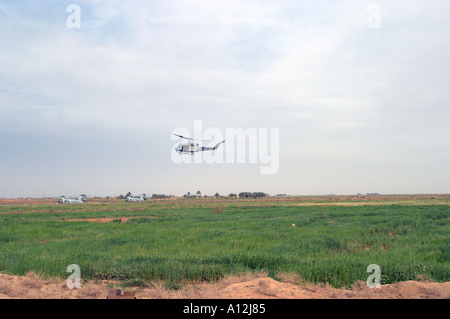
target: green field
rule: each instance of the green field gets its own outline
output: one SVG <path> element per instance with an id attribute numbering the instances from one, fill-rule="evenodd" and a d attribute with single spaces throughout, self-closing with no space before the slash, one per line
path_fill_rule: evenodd
<path id="1" fill-rule="evenodd" d="M 335 287 L 349 286 L 356 281 L 366 281 L 369 275 L 366 270 L 370 264 L 380 265 L 382 284 L 425 278 L 439 282 L 450 281 L 450 199 L 362 201 L 339 201 L 339 205 L 327 205 L 336 201 L 325 199 L 306 200 L 289 198 L 276 200 L 218 200 L 208 199 L 148 200 L 142 203 L 127 203 L 118 200 L 90 201 L 84 204 L 63 205 L 51 202 L 39 203 L 0 204 L 0 273 L 23 275 L 31 271 L 50 277 L 68 278 L 67 266 L 74 263 L 80 266 L 82 280 L 117 280 L 127 286 L 145 285 L 160 280 L 174 287 L 194 281 L 217 281 L 228 274 L 265 271 L 276 280 L 279 274 L 292 273 L 299 275 L 305 282 L 328 283 Z M 114 218 L 108 222 L 70 221 L 88 218 Z M 124 217 L 135 217 L 124 221 L 120 219 Z"/>

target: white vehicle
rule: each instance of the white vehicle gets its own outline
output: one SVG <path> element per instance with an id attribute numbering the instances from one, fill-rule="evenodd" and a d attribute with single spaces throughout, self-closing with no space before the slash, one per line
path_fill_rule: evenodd
<path id="1" fill-rule="evenodd" d="M 128 196 L 125 198 L 125 201 L 130 202 L 139 202 L 147 199 L 146 195 L 144 194 L 143 193 L 140 197 L 136 197 Z"/>
<path id="2" fill-rule="evenodd" d="M 79 196 L 78 199 L 74 198 L 66 198 L 65 196 L 61 196 L 59 200 L 57 201 L 60 203 L 83 203 L 87 201 L 87 197 L 83 194 Z"/>
<path id="3" fill-rule="evenodd" d="M 183 154 L 190 154 L 192 155 L 197 152 L 201 151 L 216 150 L 219 146 L 221 144 L 225 142 L 225 140 L 222 141 L 216 144 L 215 146 L 211 147 L 207 147 L 199 146 L 199 144 L 193 141 L 195 141 L 194 139 L 185 137 L 177 134 L 172 134 L 179 137 L 181 137 L 179 138 L 190 140 L 190 142 L 179 144 L 175 149 L 178 153 Z"/>

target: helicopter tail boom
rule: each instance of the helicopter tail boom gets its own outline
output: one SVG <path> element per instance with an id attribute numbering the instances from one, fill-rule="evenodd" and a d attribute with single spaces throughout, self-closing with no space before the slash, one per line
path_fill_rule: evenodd
<path id="1" fill-rule="evenodd" d="M 221 144 L 225 142 L 225 140 L 222 141 L 218 143 L 213 147 L 202 147 L 201 149 L 202 151 L 211 150 L 216 150 L 220 145 Z"/>

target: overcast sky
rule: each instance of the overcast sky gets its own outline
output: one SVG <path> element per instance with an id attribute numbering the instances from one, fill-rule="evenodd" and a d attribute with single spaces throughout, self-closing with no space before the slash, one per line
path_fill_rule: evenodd
<path id="1" fill-rule="evenodd" d="M 110 1 L 1 1 L 0 9 L 0 197 L 75 196 L 82 193 L 92 196 L 152 193 L 181 195 L 199 190 L 204 194 L 256 191 L 291 194 L 422 193 L 450 193 L 450 25 L 448 0 L 414 1 L 357 0 L 213 1 Z M 181 127 L 194 132 L 194 120 L 200 120 L 204 130 L 211 127 L 224 133 L 231 128 L 279 129 L 279 169 L 273 174 L 260 174 L 261 163 L 226 163 L 176 164 L 172 158 L 172 151 L 179 141 L 172 139 L 172 133 Z M 80 9 L 79 21 L 66 9 L 76 3 Z M 70 28 L 77 20 L 80 28 Z"/>

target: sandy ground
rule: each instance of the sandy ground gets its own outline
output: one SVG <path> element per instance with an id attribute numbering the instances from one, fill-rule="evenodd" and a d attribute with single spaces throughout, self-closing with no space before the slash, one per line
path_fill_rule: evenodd
<path id="1" fill-rule="evenodd" d="M 127 287 L 125 291 L 134 291 L 136 299 L 450 299 L 450 282 L 438 283 L 427 281 L 411 281 L 381 286 L 381 288 L 368 288 L 365 282 L 356 283 L 351 290 L 333 288 L 327 285 L 319 285 L 303 284 L 294 276 L 281 276 L 281 281 L 276 281 L 263 274 L 258 275 L 248 274 L 237 277 L 230 276 L 217 283 L 194 283 L 178 290 L 167 290 L 162 283 L 152 285 L 145 288 L 140 287 L 136 288 Z M 81 288 L 69 289 L 65 280 L 45 279 L 33 273 L 29 273 L 25 276 L 16 276 L 0 274 L 0 299 L 105 299 L 111 289 L 121 288 L 110 283 L 82 283 Z"/>

